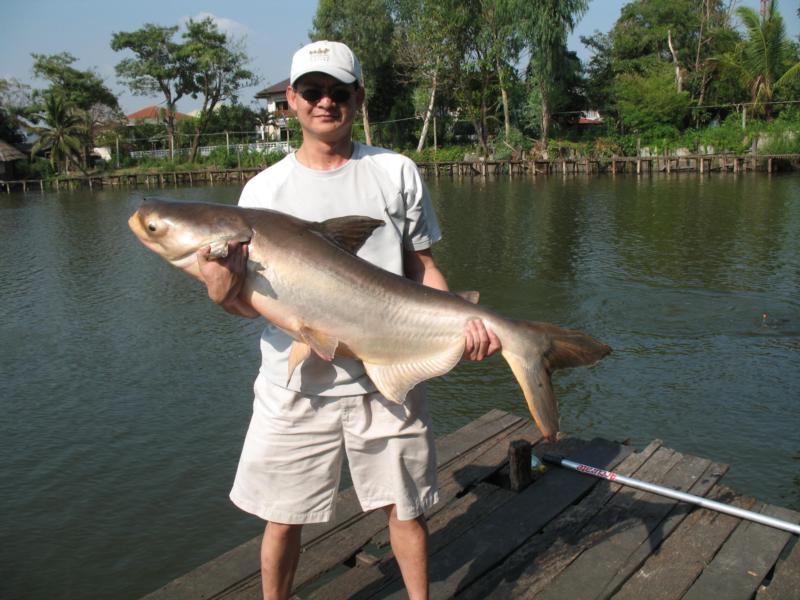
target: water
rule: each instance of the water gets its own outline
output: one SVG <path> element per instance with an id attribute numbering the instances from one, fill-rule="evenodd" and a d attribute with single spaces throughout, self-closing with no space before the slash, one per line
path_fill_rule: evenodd
<path id="1" fill-rule="evenodd" d="M 0 196 L 0 465 L 2 598 L 138 597 L 261 532 L 261 522 L 234 509 L 227 497 L 250 412 L 251 387 L 257 367 L 259 323 L 229 316 L 207 301 L 200 286 L 139 246 L 124 223 L 142 196 L 138 191 L 77 192 Z M 611 344 L 616 351 L 597 367 L 558 374 L 554 384 L 562 406 L 562 430 L 580 436 L 631 440 L 638 448 L 658 437 L 671 447 L 733 465 L 725 481 L 737 491 L 800 510 L 800 352 L 800 175 L 748 176 L 611 177 L 429 182 L 445 236 L 434 253 L 453 290 L 480 289 L 482 302 L 510 316 L 532 318 L 583 329 Z M 501 358 L 494 357 L 484 363 L 464 365 L 429 385 L 437 434 L 449 432 L 493 408 L 527 414 L 515 381 Z M 162 189 L 162 196 L 236 202 L 238 187 Z"/>

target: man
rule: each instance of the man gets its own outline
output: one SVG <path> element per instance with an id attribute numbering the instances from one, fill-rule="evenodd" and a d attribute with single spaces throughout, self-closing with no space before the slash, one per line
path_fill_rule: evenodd
<path id="1" fill-rule="evenodd" d="M 427 598 L 427 531 L 422 513 L 437 501 L 435 453 L 423 386 L 412 391 L 403 405 L 396 405 L 378 394 L 358 360 L 337 357 L 331 364 L 311 355 L 286 383 L 290 336 L 270 324 L 261 338 L 262 364 L 254 386 L 254 410 L 230 498 L 237 506 L 266 520 L 261 556 L 264 598 L 288 598 L 299 557 L 302 524 L 327 521 L 332 517 L 343 457 L 346 452 L 356 493 L 364 510 L 383 509 L 388 514 L 391 545 L 411 598 Z M 352 142 L 352 122 L 364 98 L 360 65 L 350 48 L 338 42 L 321 41 L 304 46 L 293 57 L 287 99 L 301 126 L 304 135 L 300 149 L 253 178 L 242 191 L 240 206 L 275 209 L 315 222 L 344 215 L 366 215 L 386 222 L 372 234 L 357 254 L 370 262 L 429 286 L 445 290 L 448 286 L 429 249 L 441 236 L 426 188 L 412 162 L 401 155 Z M 212 260 L 206 247 L 197 256 L 210 298 L 234 314 L 256 316 L 238 297 L 247 258 L 247 246 L 232 246 L 228 259 Z M 498 339 L 478 321 L 472 321 L 465 335 L 465 358 L 479 360 L 500 348 Z"/>

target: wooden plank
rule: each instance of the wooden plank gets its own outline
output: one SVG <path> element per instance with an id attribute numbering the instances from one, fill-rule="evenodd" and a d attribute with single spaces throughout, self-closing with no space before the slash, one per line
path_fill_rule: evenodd
<path id="1" fill-rule="evenodd" d="M 680 526 L 622 587 L 612 598 L 616 600 L 636 600 L 646 597 L 651 600 L 677 600 L 683 596 L 740 522 L 737 518 L 706 509 L 697 509 L 690 514 Z M 742 508 L 749 509 L 756 502 L 752 499 L 738 496 L 725 486 L 715 485 L 708 498 Z"/>
<path id="2" fill-rule="evenodd" d="M 665 518 L 657 524 L 645 541 L 640 544 L 617 569 L 616 573 L 606 585 L 602 594 L 602 598 L 608 598 L 626 582 L 640 567 L 653 552 L 659 549 L 664 540 L 668 539 L 675 530 L 679 527 L 695 507 L 691 504 L 667 501 L 674 505 Z M 688 492 L 697 496 L 705 496 L 722 477 L 727 470 L 726 466 L 695 457 L 690 457 L 689 464 L 693 461 L 697 464 L 707 463 L 707 468 L 694 484 L 688 488 Z M 666 483 L 670 487 L 675 487 L 668 479 Z M 669 478 L 673 478 L 675 474 L 671 473 Z M 664 499 L 658 497 L 659 502 Z"/>
<path id="3" fill-rule="evenodd" d="M 523 420 L 522 418 L 498 409 L 493 409 L 476 420 L 472 421 L 456 431 L 438 438 L 436 443 L 437 453 L 437 462 L 440 468 L 445 467 L 447 463 L 457 458 L 462 454 L 511 427 L 520 424 Z"/>
<path id="4" fill-rule="evenodd" d="M 774 566 L 784 547 L 791 537 L 790 533 L 749 521 L 742 521 L 708 566 L 684 596 L 685 600 L 699 600 L 714 597 L 729 600 L 748 600 L 753 597 L 769 571 Z M 790 520 L 797 519 L 797 514 L 787 509 L 761 505 L 759 512 L 778 518 Z"/>
<path id="5" fill-rule="evenodd" d="M 500 565 L 475 582 L 459 595 L 466 600 L 482 600 L 491 596 L 510 598 L 535 588 L 537 579 L 541 578 L 544 573 L 552 573 L 548 580 L 554 576 L 553 569 L 541 563 L 540 558 L 550 549 L 562 540 L 575 535 L 619 490 L 621 486 L 605 481 L 599 481 L 588 496 L 578 504 L 570 507 L 545 527 L 541 534 L 534 536 L 512 554 Z M 635 452 L 623 460 L 615 470 L 622 475 L 631 476 L 661 447 L 661 441 L 655 440 L 640 452 Z"/>
<path id="6" fill-rule="evenodd" d="M 601 594 L 601 590 L 611 586 L 618 571 L 624 568 L 632 554 L 643 544 L 653 539 L 653 549 L 660 541 L 660 534 L 656 530 L 664 518 L 676 504 L 674 500 L 644 492 L 636 492 L 631 503 L 627 505 L 615 503 L 609 506 L 597 523 L 602 537 L 583 552 L 537 597 L 547 599 L 567 597 L 573 599 L 605 597 L 609 591 Z M 688 490 L 707 469 L 710 461 L 688 456 L 675 452 L 662 477 L 646 479 L 683 491 Z M 624 506 L 623 510 L 614 510 Z"/>
<path id="7" fill-rule="evenodd" d="M 202 565 L 144 597 L 144 600 L 177 600 L 206 599 L 215 597 L 221 592 L 260 570 L 260 544 L 261 540 L 260 536 L 250 540 L 215 559 Z"/>
<path id="8" fill-rule="evenodd" d="M 498 510 L 488 515 L 445 549 L 432 555 L 430 561 L 431 598 L 450 598 L 504 559 L 556 516 L 578 499 L 586 494 L 597 481 L 566 470 L 559 470 L 549 472 Z M 599 467 L 610 468 L 616 465 L 632 451 L 628 448 L 605 440 L 595 439 L 574 453 L 579 459 L 594 461 Z M 390 588 L 386 594 L 381 593 L 381 598 L 400 598 L 405 595 L 402 587 Z M 552 450 L 558 452 L 565 446 L 576 445 L 576 440 L 567 440 L 553 446 Z"/>
<path id="9" fill-rule="evenodd" d="M 533 597 L 544 590 L 587 549 L 608 537 L 608 533 L 628 512 L 636 497 L 636 492 L 630 488 L 618 486 L 609 501 L 601 506 L 599 510 L 594 506 L 587 521 L 580 520 L 578 524 L 561 530 L 556 527 L 557 521 L 547 527 L 545 533 L 553 542 L 548 546 L 542 548 L 540 553 L 516 582 L 509 581 L 515 597 Z M 660 446 L 635 473 L 638 478 L 656 481 L 673 467 L 677 459 L 674 451 Z"/>
<path id="10" fill-rule="evenodd" d="M 260 552 L 261 534 L 217 558 L 202 565 L 146 596 L 147 600 L 187 600 L 199 598 L 228 597 L 232 594 L 248 594 L 247 590 L 260 589 Z M 440 467 L 474 451 L 499 434 L 521 426 L 527 421 L 503 411 L 495 409 L 455 431 L 437 440 L 437 455 Z M 306 548 L 325 539 L 336 531 L 366 517 L 361 509 L 353 488 L 340 492 L 334 519 L 330 523 L 307 525 L 303 527 L 303 543 Z M 368 526 L 376 524 L 374 516 Z"/>
<path id="11" fill-rule="evenodd" d="M 428 513 L 428 517 L 446 507 L 448 502 L 467 489 L 498 470 L 506 459 L 508 438 L 519 437 L 530 439 L 539 439 L 540 435 L 534 424 L 517 419 L 514 424 L 522 427 L 513 426 L 492 437 L 450 462 L 440 472 L 439 502 Z M 304 550 L 295 578 L 296 589 L 307 584 L 346 560 L 371 541 L 377 545 L 388 544 L 388 531 L 386 518 L 382 511 L 375 511 L 347 527 L 339 529 L 329 536 Z"/>
<path id="12" fill-rule="evenodd" d="M 507 449 L 509 441 L 516 438 L 525 440 L 532 444 L 541 440 L 541 434 L 533 422 L 525 421 L 520 428 L 511 428 L 488 440 L 468 454 L 463 455 L 458 461 L 448 464 L 446 468 L 440 471 L 439 484 L 439 502 L 425 513 L 427 518 L 431 518 L 446 507 L 448 503 L 469 488 L 498 472 L 507 460 Z M 372 542 L 380 547 L 388 544 L 388 531 L 383 531 L 374 537 Z"/>
<path id="13" fill-rule="evenodd" d="M 800 594 L 800 544 L 796 539 L 793 547 L 786 557 L 779 560 L 774 573 L 767 585 L 760 588 L 755 600 L 784 600 L 797 599 Z"/>
<path id="14" fill-rule="evenodd" d="M 473 526 L 478 521 L 514 497 L 515 493 L 486 483 L 480 483 L 467 494 L 450 502 L 445 509 L 428 521 L 429 536 L 429 554 L 435 553 Z M 372 597 L 388 585 L 400 581 L 401 575 L 398 565 L 390 551 L 374 566 L 354 568 L 318 589 L 308 596 L 309 600 L 338 600 L 345 597 L 354 600 Z"/>
<path id="15" fill-rule="evenodd" d="M 448 445 L 453 459 L 439 470 L 440 488 L 440 501 L 430 512 L 439 511 L 446 501 L 495 471 L 501 466 L 506 454 L 507 438 L 519 435 L 533 439 L 539 439 L 540 435 L 532 422 L 492 411 L 487 418 L 478 423 L 473 422 L 449 436 Z M 343 521 L 339 516 L 341 505 L 337 502 L 337 518 L 333 523 L 305 526 L 304 531 L 310 529 L 314 537 L 313 542 L 304 544 L 294 581 L 295 589 L 308 584 L 351 558 L 374 537 L 382 531 L 386 531 L 386 518 L 382 511 L 363 513 L 352 488 L 342 495 L 346 504 L 346 513 L 356 513 Z M 256 572 L 219 596 L 227 600 L 241 600 L 257 597 L 260 592 L 260 573 Z M 388 541 L 388 533 L 383 536 Z M 318 534 L 321 529 L 325 535 Z"/>

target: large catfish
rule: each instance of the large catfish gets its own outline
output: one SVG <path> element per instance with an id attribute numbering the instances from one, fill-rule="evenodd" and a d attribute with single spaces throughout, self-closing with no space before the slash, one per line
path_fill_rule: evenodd
<path id="1" fill-rule="evenodd" d="M 411 388 L 427 379 L 447 373 L 459 362 L 465 348 L 465 330 L 470 320 L 479 319 L 499 337 L 504 356 L 521 387 L 533 418 L 546 438 L 554 438 L 559 428 L 558 407 L 551 387 L 550 374 L 555 369 L 593 364 L 611 352 L 610 347 L 583 333 L 543 323 L 507 319 L 473 302 L 477 298 L 435 290 L 384 270 L 354 255 L 381 221 L 359 215 L 312 223 L 279 212 L 214 204 L 153 200 L 147 199 L 128 221 L 132 230 L 146 246 L 177 267 L 198 276 L 196 251 L 210 245 L 212 256 L 225 256 L 230 241 L 249 242 L 247 273 L 240 297 L 261 315 L 293 337 L 288 374 L 312 352 L 329 361 L 337 354 L 359 358 L 377 389 L 391 401 L 402 402 Z"/>

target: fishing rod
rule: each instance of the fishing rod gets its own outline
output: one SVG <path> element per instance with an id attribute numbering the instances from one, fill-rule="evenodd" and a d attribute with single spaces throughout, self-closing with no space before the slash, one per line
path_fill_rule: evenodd
<path id="1" fill-rule="evenodd" d="M 564 467 L 610 481 L 685 502 L 698 505 L 705 508 L 762 524 L 800 535 L 800 525 L 722 503 L 699 496 L 686 493 L 621 475 L 620 474 L 572 461 L 559 455 L 546 454 L 541 458 L 545 462 Z"/>

